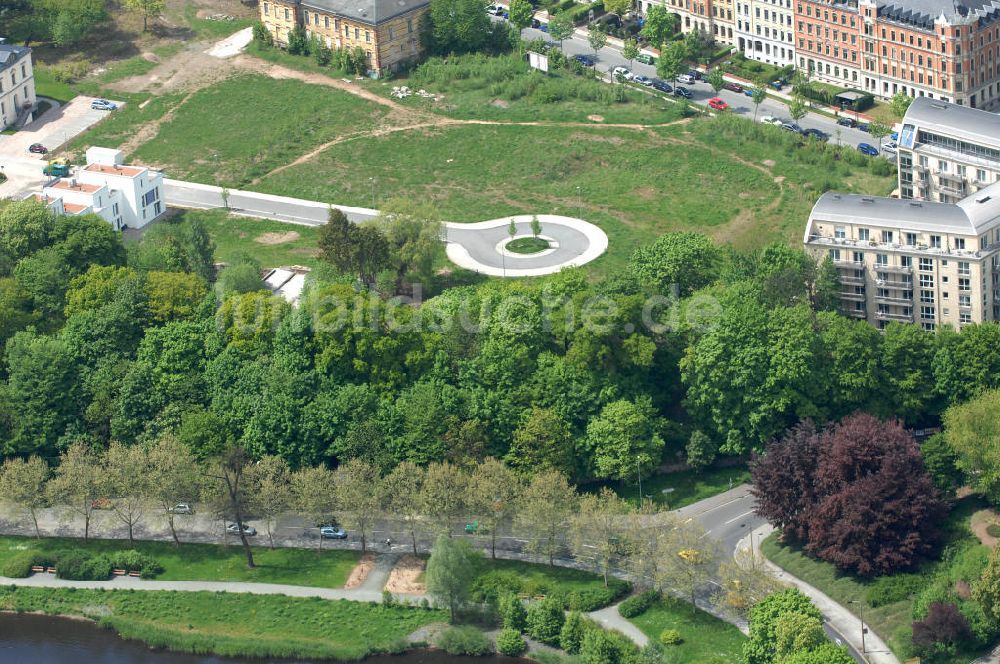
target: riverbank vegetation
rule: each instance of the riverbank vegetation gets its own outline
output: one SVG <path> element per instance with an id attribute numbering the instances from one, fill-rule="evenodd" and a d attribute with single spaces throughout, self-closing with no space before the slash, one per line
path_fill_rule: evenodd
<path id="1" fill-rule="evenodd" d="M 284 596 L 196 592 L 136 591 L 1 587 L 0 592 L 0 610 L 86 617 L 114 630 L 125 638 L 139 640 L 153 647 L 185 652 L 226 656 L 360 659 L 371 654 L 402 651 L 411 647 L 406 638 L 419 628 L 446 619 L 443 612 L 431 609 L 318 599 L 291 598 Z"/>

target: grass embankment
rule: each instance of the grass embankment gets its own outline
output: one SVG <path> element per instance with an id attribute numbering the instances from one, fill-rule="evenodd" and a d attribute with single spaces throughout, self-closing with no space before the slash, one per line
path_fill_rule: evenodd
<path id="1" fill-rule="evenodd" d="M 280 166 L 286 165 L 314 149 L 338 137 L 371 130 L 384 114 L 383 107 L 349 94 L 292 80 L 277 80 L 257 75 L 239 75 L 195 92 L 182 104 L 176 106 L 173 115 L 159 126 L 158 133 L 136 149 L 131 156 L 133 160 L 163 168 L 173 179 L 186 179 L 238 188 Z M 353 162 L 354 143 L 343 151 L 333 147 L 327 152 L 340 154 Z M 317 163 L 309 161 L 306 169 L 317 169 Z M 324 194 L 316 200 L 336 200 Z M 88 134 L 83 139 L 95 142 Z M 329 177 L 317 172 L 316 176 Z"/>
<path id="2" fill-rule="evenodd" d="M 201 220 L 216 245 L 215 257 L 216 261 L 229 263 L 236 253 L 250 254 L 264 268 L 294 265 L 314 267 L 319 263 L 317 244 L 318 228 L 232 215 L 223 210 L 188 210 L 181 213 L 184 218 Z"/>
<path id="3" fill-rule="evenodd" d="M 403 607 L 386 607 L 365 603 L 296 598 L 274 595 L 212 593 L 116 591 L 0 587 L 0 610 L 35 611 L 56 615 L 89 617 L 127 638 L 139 640 L 152 646 L 193 653 L 211 653 L 225 656 L 360 659 L 370 654 L 405 649 L 405 638 L 421 626 L 447 619 L 443 611 Z"/>
<path id="4" fill-rule="evenodd" d="M 911 626 L 916 605 L 925 605 L 932 599 L 960 602 L 968 600 L 955 594 L 955 587 L 966 586 L 977 579 L 990 550 L 978 541 L 968 528 L 970 514 L 983 506 L 977 499 L 964 499 L 954 508 L 944 528 L 946 535 L 941 559 L 926 563 L 913 572 L 872 579 L 863 579 L 840 571 L 833 565 L 807 556 L 795 545 L 782 544 L 776 532 L 764 540 L 760 546 L 767 558 L 793 575 L 819 589 L 841 604 L 856 609 L 858 605 L 863 606 L 865 621 L 887 644 L 901 660 L 914 655 L 911 642 Z M 947 663 L 969 662 L 978 653 L 960 652 L 952 657 L 936 661 Z"/>
<path id="5" fill-rule="evenodd" d="M 161 542 L 92 539 L 86 542 L 76 538 L 33 538 L 0 536 L 0 568 L 12 556 L 20 551 L 29 550 L 49 552 L 67 549 L 81 550 L 94 553 L 131 549 L 153 556 L 163 567 L 164 571 L 157 576 L 157 580 L 182 581 L 209 581 L 274 583 L 334 588 L 342 588 L 359 557 L 358 552 L 339 550 L 326 550 L 322 552 L 304 549 L 254 547 L 255 569 L 248 569 L 242 548 L 236 543 L 229 546 L 193 543 L 176 546 L 171 543 Z"/>
<path id="6" fill-rule="evenodd" d="M 521 594 L 534 597 L 555 595 L 561 597 L 567 609 L 591 611 L 608 605 L 628 591 L 630 585 L 618 579 L 610 579 L 606 588 L 602 577 L 595 574 L 575 569 L 508 560 L 493 560 L 486 558 L 479 563 L 479 569 L 472 585 L 474 597 L 480 600 L 498 597 L 506 593 Z"/>
<path id="7" fill-rule="evenodd" d="M 710 468 L 700 471 L 690 470 L 653 476 L 642 481 L 642 491 L 646 499 L 670 509 L 678 509 L 708 498 L 750 481 L 750 471 L 741 465 L 725 468 Z M 634 506 L 639 503 L 638 486 L 634 480 L 630 482 L 602 482 L 588 485 L 583 489 L 596 491 L 605 485 Z"/>
<path id="8" fill-rule="evenodd" d="M 630 620 L 652 640 L 658 640 L 662 632 L 667 629 L 678 630 L 683 640 L 681 644 L 665 647 L 675 659 L 668 661 L 691 662 L 699 664 L 729 664 L 740 661 L 743 642 L 747 639 L 737 628 L 683 601 L 670 597 L 664 597 L 644 613 Z"/>

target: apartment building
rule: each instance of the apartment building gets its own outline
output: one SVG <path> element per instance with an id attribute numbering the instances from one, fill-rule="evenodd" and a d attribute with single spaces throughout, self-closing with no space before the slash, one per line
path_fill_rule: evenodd
<path id="1" fill-rule="evenodd" d="M 159 217 L 166 211 L 162 174 L 144 167 L 123 165 L 123 153 L 119 150 L 93 147 L 87 150 L 87 164 L 76 169 L 71 176 L 55 178 L 46 184 L 41 193 L 34 195 L 58 214 L 70 215 L 97 214 L 107 220 L 117 230 L 142 227 Z"/>
<path id="2" fill-rule="evenodd" d="M 988 320 L 1000 320 L 1000 182 L 952 204 L 828 192 L 819 198 L 810 215 L 804 238 L 805 248 L 819 260 L 829 257 L 839 270 L 842 313 L 868 321 L 881 329 L 890 321 L 918 323 L 928 331 L 946 324 L 956 327 Z"/>
<path id="3" fill-rule="evenodd" d="M 367 55 L 370 71 L 377 73 L 395 70 L 402 64 L 418 57 L 421 53 L 419 34 L 420 20 L 429 7 L 429 0 L 263 0 L 260 4 L 260 19 L 272 34 L 277 45 L 287 45 L 289 33 L 298 26 L 302 26 L 310 38 L 319 37 L 332 49 L 350 49 L 361 48 Z"/>
<path id="4" fill-rule="evenodd" d="M 795 64 L 794 12 L 792 0 L 736 0 L 736 45 L 740 52 L 748 58 L 781 67 Z"/>
<path id="5" fill-rule="evenodd" d="M 36 99 L 31 52 L 30 48 L 6 44 L 4 39 L 0 38 L 0 129 L 4 129 L 14 124 L 34 108 Z"/>
<path id="6" fill-rule="evenodd" d="M 795 44 L 798 68 L 812 72 L 816 79 L 836 85 L 854 87 L 888 99 L 900 91 L 914 97 L 924 96 L 979 108 L 994 108 L 1000 101 L 1000 29 L 993 6 L 972 0 L 795 0 Z"/>
<path id="7" fill-rule="evenodd" d="M 1000 116 L 994 113 L 919 96 L 913 101 L 904 117 L 898 143 L 899 187 L 901 197 L 935 202 L 954 203 L 1000 180 Z"/>

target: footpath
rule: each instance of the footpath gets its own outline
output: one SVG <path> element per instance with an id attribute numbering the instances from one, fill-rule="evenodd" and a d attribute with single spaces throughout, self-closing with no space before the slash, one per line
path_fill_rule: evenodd
<path id="1" fill-rule="evenodd" d="M 861 636 L 861 623 L 859 617 L 821 591 L 785 571 L 767 559 L 760 550 L 760 542 L 775 529 L 769 524 L 755 529 L 749 536 L 738 543 L 736 553 L 746 553 L 752 549 L 754 556 L 759 556 L 772 576 L 784 583 L 796 587 L 812 600 L 832 628 L 836 632 L 871 664 L 900 664 L 899 660 L 891 651 L 879 635 L 869 628 L 864 637 L 864 647 Z"/>

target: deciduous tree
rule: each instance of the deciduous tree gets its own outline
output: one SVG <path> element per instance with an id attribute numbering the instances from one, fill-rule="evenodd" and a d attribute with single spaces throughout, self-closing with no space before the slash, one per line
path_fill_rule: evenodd
<path id="1" fill-rule="evenodd" d="M 687 232 L 661 234 L 653 243 L 641 247 L 632 254 L 629 265 L 631 270 L 644 281 L 665 294 L 675 287 L 678 296 L 684 296 L 711 283 L 717 277 L 720 258 L 719 249 L 705 236 L 699 233 Z"/>
<path id="2" fill-rule="evenodd" d="M 38 511 L 48 505 L 47 485 L 51 472 L 47 464 L 38 456 L 31 456 L 27 460 L 17 457 L 6 459 L 0 469 L 0 495 L 30 516 L 37 538 L 41 537 L 38 522 Z"/>
<path id="3" fill-rule="evenodd" d="M 606 30 L 602 24 L 595 24 L 590 27 L 588 34 L 588 43 L 596 55 L 597 53 L 607 45 L 608 37 Z"/>
<path id="4" fill-rule="evenodd" d="M 571 547 L 574 557 L 579 561 L 594 559 L 595 570 L 600 570 L 603 575 L 605 588 L 607 587 L 613 561 L 619 557 L 627 557 L 626 537 L 630 521 L 626 518 L 629 511 L 628 504 L 608 489 L 604 488 L 597 494 L 585 494 L 580 499 L 578 512 L 574 513 L 569 531 Z"/>
<path id="5" fill-rule="evenodd" d="M 425 474 L 425 470 L 413 462 L 405 461 L 395 467 L 384 479 L 382 484 L 383 500 L 383 506 L 390 516 L 404 528 L 411 538 L 413 555 L 417 555 L 416 531 L 422 520 L 422 515 L 420 498 Z"/>
<path id="6" fill-rule="evenodd" d="M 476 573 L 479 554 L 472 549 L 466 540 L 453 538 L 441 533 L 436 540 L 426 567 L 425 580 L 428 593 L 442 604 L 448 607 L 451 620 L 454 622 L 458 611 L 468 599 L 473 579 Z"/>
<path id="7" fill-rule="evenodd" d="M 324 466 L 301 468 L 292 475 L 292 485 L 294 505 L 298 511 L 306 517 L 311 524 L 317 526 L 317 550 L 322 549 L 323 539 L 319 530 L 319 526 L 325 524 L 330 518 L 337 506 L 336 493 L 332 472 Z"/>
<path id="8" fill-rule="evenodd" d="M 467 493 L 468 477 L 460 468 L 448 462 L 431 463 L 427 468 L 420 494 L 420 505 L 434 532 L 450 535 L 456 520 L 461 517 L 465 510 L 464 499 Z"/>
<path id="9" fill-rule="evenodd" d="M 191 450 L 173 435 L 163 435 L 149 449 L 150 481 L 150 495 L 158 509 L 162 509 L 166 517 L 175 544 L 180 544 L 175 522 L 174 506 L 183 502 L 190 505 L 199 494 L 199 469 L 195 458 Z"/>
<path id="10" fill-rule="evenodd" d="M 722 90 L 725 84 L 724 72 L 720 68 L 716 67 L 709 71 L 707 77 L 707 81 L 712 88 L 716 95 Z"/>
<path id="11" fill-rule="evenodd" d="M 568 13 L 560 12 L 551 16 L 548 25 L 548 31 L 552 38 L 559 42 L 560 48 L 562 50 L 563 41 L 571 37 L 575 31 L 575 27 L 571 17 Z"/>
<path id="12" fill-rule="evenodd" d="M 985 494 L 993 502 L 1000 501 L 1000 390 L 990 390 L 963 404 L 953 406 L 944 413 L 944 439 L 958 457 L 958 464 L 973 488 Z"/>
<path id="13" fill-rule="evenodd" d="M 561 473 L 549 470 L 536 474 L 530 481 L 520 496 L 515 517 L 515 527 L 528 538 L 527 550 L 547 557 L 550 565 L 554 565 L 554 557 L 562 548 L 569 523 L 577 508 L 577 497 L 575 492 Z"/>
<path id="14" fill-rule="evenodd" d="M 519 427 L 514 431 L 512 444 L 506 458 L 508 464 L 526 473 L 549 469 L 571 476 L 575 471 L 571 432 L 567 423 L 552 409 L 534 407 L 524 415 Z"/>
<path id="15" fill-rule="evenodd" d="M 333 475 L 333 482 L 337 501 L 338 513 L 342 515 L 347 527 L 355 529 L 360 534 L 363 552 L 367 550 L 368 533 L 381 513 L 381 479 L 378 467 L 371 463 L 356 458 L 349 460 L 337 468 Z"/>
<path id="16" fill-rule="evenodd" d="M 534 7 L 529 0 L 511 0 L 509 7 L 509 21 L 519 32 L 530 26 L 534 15 Z"/>
<path id="17" fill-rule="evenodd" d="M 900 91 L 895 94 L 891 99 L 889 103 L 893 113 L 897 118 L 902 119 L 914 98 L 904 92 Z"/>
<path id="18" fill-rule="evenodd" d="M 85 542 L 89 537 L 89 528 L 96 500 L 101 499 L 104 480 L 100 457 L 86 442 L 78 440 L 74 442 L 61 454 L 52 479 L 46 487 L 50 501 L 83 518 L 84 522 L 84 536 Z"/>
<path id="19" fill-rule="evenodd" d="M 281 457 L 273 455 L 266 455 L 248 467 L 247 482 L 252 486 L 251 509 L 258 519 L 263 520 L 270 547 L 274 548 L 273 534 L 278 517 L 293 506 L 291 480 L 291 472 L 286 461 Z"/>
<path id="20" fill-rule="evenodd" d="M 130 542 L 134 541 L 134 529 L 141 522 L 152 491 L 151 483 L 152 475 L 148 447 L 143 444 L 127 446 L 113 440 L 101 459 L 102 470 L 104 474 L 106 498 L 110 499 L 113 513 L 122 524 L 126 526 Z"/>
<path id="21" fill-rule="evenodd" d="M 685 43 L 682 40 L 669 43 L 662 43 L 660 50 L 660 56 L 656 63 L 657 74 L 669 83 L 674 84 L 676 80 L 677 76 L 681 74 L 685 67 L 686 51 Z M 657 4 L 653 7 L 659 7 Z"/>
<path id="22" fill-rule="evenodd" d="M 253 489 L 247 476 L 247 469 L 251 462 L 242 448 L 232 445 L 205 467 L 206 477 L 213 482 L 213 490 L 220 499 L 220 504 L 224 506 L 225 512 L 236 524 L 249 570 L 255 568 L 253 553 L 244 529 L 244 516 L 250 512 L 253 499 Z"/>
<path id="23" fill-rule="evenodd" d="M 629 63 L 630 68 L 632 67 L 635 60 L 640 54 L 640 48 L 637 40 L 630 38 L 623 41 L 622 55 Z M 631 6 L 631 0 L 614 0 L 621 2 L 626 2 Z M 608 10 L 614 12 L 610 8 Z"/>
<path id="24" fill-rule="evenodd" d="M 676 14 L 671 13 L 663 5 L 651 5 L 646 9 L 645 21 L 640 31 L 640 35 L 650 44 L 657 45 L 665 44 L 676 30 L 678 18 Z M 667 81 L 673 81 L 669 77 Z"/>
<path id="25" fill-rule="evenodd" d="M 621 400 L 612 402 L 603 408 L 600 414 L 588 423 L 585 436 L 580 447 L 588 453 L 589 461 L 596 477 L 622 480 L 637 474 L 648 475 L 660 461 L 664 444 L 659 432 L 659 422 L 651 403 L 647 399 L 635 401 Z"/>
<path id="26" fill-rule="evenodd" d="M 473 516 L 479 521 L 481 528 L 485 527 L 490 537 L 491 558 L 496 559 L 496 543 L 499 529 L 512 519 L 521 488 L 521 483 L 508 466 L 493 458 L 488 458 L 473 468 L 468 484 L 468 495 L 465 502 Z"/>

